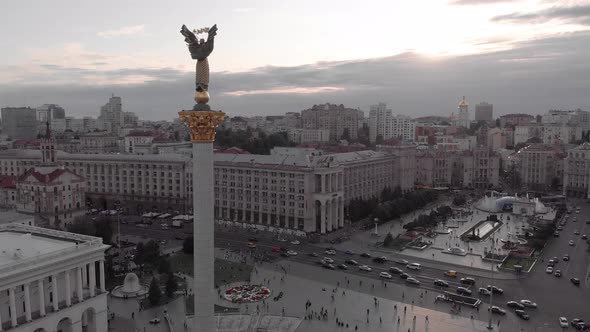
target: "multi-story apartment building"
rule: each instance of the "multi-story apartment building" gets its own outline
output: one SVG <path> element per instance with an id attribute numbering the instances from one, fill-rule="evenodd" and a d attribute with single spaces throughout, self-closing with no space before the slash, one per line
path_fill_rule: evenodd
<path id="1" fill-rule="evenodd" d="M 416 159 L 416 146 L 412 144 L 407 145 L 381 145 L 377 146 L 377 151 L 386 152 L 395 155 L 397 159 L 396 166 L 397 173 L 396 177 L 398 182 L 396 184 L 404 194 L 414 190 L 417 166 Z"/>
<path id="2" fill-rule="evenodd" d="M 108 332 L 107 314 L 107 294 L 105 280 L 105 270 L 104 253 L 108 246 L 104 244 L 100 238 L 14 223 L 0 225 L 0 249 L 3 253 L 0 269 L 0 330 L 20 332 L 65 331 L 79 332 L 83 331 Z"/>
<path id="3" fill-rule="evenodd" d="M 327 232 L 344 223 L 340 213 L 347 201 L 353 198 L 366 198 L 379 195 L 384 188 L 400 186 L 403 192 L 411 191 L 414 185 L 399 176 L 403 174 L 413 174 L 413 169 L 401 170 L 401 166 L 411 168 L 414 163 L 408 161 L 410 155 L 402 157 L 382 152 L 365 151 L 354 153 L 324 155 L 313 149 L 284 149 L 274 149 L 272 155 L 230 154 L 215 153 L 216 195 L 216 218 L 221 219 L 231 218 L 252 223 L 297 229 L 309 232 Z M 124 202 L 126 211 L 133 213 L 156 210 L 165 211 L 187 211 L 191 208 L 192 196 L 192 170 L 190 157 L 176 154 L 154 155 L 80 154 L 59 153 L 60 159 L 65 167 L 86 179 L 86 202 L 97 208 L 109 208 L 115 200 Z M 38 150 L 0 150 L 0 174 L 17 175 L 38 164 L 42 158 Z M 329 224 L 319 222 L 322 209 L 335 209 L 339 211 L 325 212 Z"/>
<path id="4" fill-rule="evenodd" d="M 13 140 L 31 140 L 36 138 L 38 132 L 37 119 L 37 110 L 27 107 L 7 107 L 1 109 L 2 123 L 2 133 Z"/>
<path id="5" fill-rule="evenodd" d="M 539 191 L 549 190 L 554 183 L 558 185 L 562 182 L 563 172 L 563 159 L 566 157 L 564 151 L 559 147 L 551 146 L 543 144 L 531 144 L 517 152 L 519 166 L 519 170 L 522 183 L 527 190 L 541 190 Z"/>
<path id="6" fill-rule="evenodd" d="M 392 116 L 392 109 L 387 109 L 385 103 L 370 106 L 369 119 L 369 138 L 371 142 L 376 142 L 378 136 L 385 141 L 392 138 L 399 138 L 405 141 L 411 142 L 414 141 L 416 133 L 416 124 L 410 117 L 402 115 Z"/>
<path id="7" fill-rule="evenodd" d="M 100 108 L 100 114 L 98 120 L 103 123 L 108 123 L 111 131 L 116 134 L 118 133 L 120 128 L 123 127 L 125 119 L 124 113 L 122 110 L 122 102 L 121 97 L 114 96 L 114 93 L 107 103 Z"/>
<path id="8" fill-rule="evenodd" d="M 581 126 L 577 126 L 562 124 L 555 123 L 551 124 L 548 123 L 543 125 L 543 135 L 542 139 L 545 144 L 552 144 L 556 143 L 561 144 L 575 143 L 577 141 L 581 140 L 582 136 L 583 129 Z"/>
<path id="9" fill-rule="evenodd" d="M 343 105 L 328 104 L 314 105 L 312 108 L 301 111 L 302 128 L 307 129 L 326 129 L 330 130 L 330 139 L 336 141 L 348 135 L 349 140 L 358 138 L 358 130 L 359 126 L 362 121 L 364 116 L 362 110 L 347 108 Z"/>
<path id="10" fill-rule="evenodd" d="M 572 197 L 590 198 L 590 143 L 587 142 L 567 151 L 567 156 L 564 162 L 563 190 L 563 194 Z"/>
<path id="11" fill-rule="evenodd" d="M 475 121 L 484 121 L 491 122 L 494 120 L 493 117 L 493 105 L 486 102 L 482 102 L 480 103 L 475 105 Z"/>
<path id="12" fill-rule="evenodd" d="M 535 122 L 535 117 L 531 115 L 527 114 L 508 114 L 500 116 L 500 127 L 515 126 L 519 126 L 528 125 Z"/>
<path id="13" fill-rule="evenodd" d="M 91 133 L 80 136 L 80 147 L 82 152 L 88 154 L 112 153 L 120 151 L 119 146 L 119 140 L 117 136 L 108 134 L 98 133 Z"/>
<path id="14" fill-rule="evenodd" d="M 478 148 L 472 151 L 464 151 L 462 154 L 463 172 L 463 186 L 479 189 L 487 189 L 497 187 L 499 183 L 499 174 L 500 158 L 496 153 L 485 148 Z"/>
<path id="15" fill-rule="evenodd" d="M 293 128 L 289 128 L 287 132 L 288 137 L 290 141 L 296 143 L 300 144 L 313 143 L 324 143 L 329 142 L 330 138 L 330 131 L 326 129 L 309 129 Z"/>

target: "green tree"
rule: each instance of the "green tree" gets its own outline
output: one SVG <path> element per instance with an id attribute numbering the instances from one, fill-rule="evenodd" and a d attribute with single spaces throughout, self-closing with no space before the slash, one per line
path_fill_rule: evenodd
<path id="1" fill-rule="evenodd" d="M 148 299 L 151 305 L 154 306 L 158 305 L 161 298 L 161 291 L 158 279 L 155 277 L 153 277 L 150 284 L 148 292 Z"/>
<path id="2" fill-rule="evenodd" d="M 350 140 L 350 137 L 349 128 L 345 128 L 344 127 L 343 132 L 340 139 L 343 140 Z"/>
<path id="3" fill-rule="evenodd" d="M 158 272 L 161 274 L 171 274 L 172 272 L 172 270 L 171 265 L 169 260 L 163 257 L 161 257 L 159 261 L 158 268 Z"/>
<path id="4" fill-rule="evenodd" d="M 145 250 L 143 241 L 136 244 L 136 252 L 134 258 L 135 265 L 136 264 L 140 266 L 144 266 L 143 265 L 145 261 Z"/>
<path id="5" fill-rule="evenodd" d="M 393 235 L 389 232 L 386 236 L 384 240 L 384 246 L 387 247 L 388 247 L 392 244 L 394 240 Z"/>
<path id="6" fill-rule="evenodd" d="M 167 281 L 165 286 L 165 290 L 166 294 L 169 298 L 172 298 L 174 294 L 178 287 L 176 286 L 178 286 L 174 278 L 174 276 L 171 272 L 167 274 Z"/>
<path id="7" fill-rule="evenodd" d="M 452 204 L 456 206 L 464 206 L 462 205 L 466 204 L 466 200 L 465 196 L 461 195 L 459 196 L 455 196 L 453 199 L 453 200 Z"/>

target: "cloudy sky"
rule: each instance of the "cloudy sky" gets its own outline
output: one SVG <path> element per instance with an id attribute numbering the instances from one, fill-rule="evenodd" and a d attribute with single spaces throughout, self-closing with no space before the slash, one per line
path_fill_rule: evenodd
<path id="1" fill-rule="evenodd" d="M 222 0 L 208 1 L 104 0 L 100 1 L 72 0 L 37 1 L 27 0 L 1 0 L 0 9 L 3 15 L 0 32 L 0 106 L 37 106 L 44 103 L 60 103 L 71 116 L 94 116 L 112 93 L 122 97 L 125 109 L 147 119 L 173 119 L 179 110 L 192 108 L 194 66 L 179 30 L 182 23 L 193 29 L 217 24 L 219 29 L 210 63 L 212 74 L 210 88 L 212 106 L 233 115 L 268 115 L 301 110 L 318 103 L 333 102 L 368 110 L 369 105 L 382 101 L 388 103 L 395 113 L 419 116 L 430 114 L 451 115 L 462 95 L 472 104 L 482 101 L 494 103 L 496 115 L 517 112 L 542 113 L 549 109 L 590 108 L 590 1 L 510 0 L 385 0 L 381 1 L 317 0 Z"/>

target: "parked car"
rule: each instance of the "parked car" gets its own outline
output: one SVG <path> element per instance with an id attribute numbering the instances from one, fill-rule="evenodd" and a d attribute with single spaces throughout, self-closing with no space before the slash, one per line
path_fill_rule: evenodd
<path id="1" fill-rule="evenodd" d="M 492 292 L 485 288 L 479 288 L 478 292 L 480 295 L 489 296 L 493 293 Z"/>
<path id="2" fill-rule="evenodd" d="M 457 287 L 456 293 L 463 295 L 471 295 L 472 293 L 473 292 L 469 289 L 464 287 Z"/>
<path id="3" fill-rule="evenodd" d="M 530 318 L 530 316 L 523 310 L 515 310 L 515 314 L 519 317 L 524 320 L 529 320 Z"/>
<path id="4" fill-rule="evenodd" d="M 506 315 L 506 310 L 503 309 L 497 306 L 492 306 L 491 309 L 491 311 L 493 314 Z M 491 308 L 488 308 L 488 312 L 490 309 Z"/>
<path id="5" fill-rule="evenodd" d="M 460 281 L 461 284 L 474 285 L 476 282 L 474 278 L 468 277 L 464 277 L 466 278 L 461 278 Z"/>
<path id="6" fill-rule="evenodd" d="M 525 309 L 525 306 L 522 304 L 518 302 L 514 301 L 508 301 L 507 304 L 508 307 L 522 310 Z"/>
<path id="7" fill-rule="evenodd" d="M 400 274 L 403 273 L 403 270 L 399 268 L 395 267 L 390 267 L 389 270 L 389 272 L 394 273 Z"/>
<path id="8" fill-rule="evenodd" d="M 487 285 L 486 289 L 496 294 L 500 295 L 504 293 L 503 289 L 500 288 L 496 286 L 491 285 Z"/>
<path id="9" fill-rule="evenodd" d="M 569 323 L 567 319 L 568 318 L 563 317 L 559 317 L 559 323 L 560 327 L 565 328 L 569 327 Z"/>
<path id="10" fill-rule="evenodd" d="M 526 300 L 521 300 L 520 303 L 522 304 L 526 307 L 533 308 L 537 308 L 537 304 L 536 303 L 529 300 L 524 299 Z"/>
<path id="11" fill-rule="evenodd" d="M 420 281 L 412 277 L 410 277 L 406 279 L 406 282 L 410 284 L 419 285 L 420 285 Z"/>
<path id="12" fill-rule="evenodd" d="M 439 279 L 435 279 L 437 280 L 434 280 L 434 285 L 442 287 L 449 287 L 449 284 L 445 281 Z"/>

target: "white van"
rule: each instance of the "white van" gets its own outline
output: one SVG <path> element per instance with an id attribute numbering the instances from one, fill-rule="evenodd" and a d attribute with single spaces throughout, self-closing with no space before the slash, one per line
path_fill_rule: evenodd
<path id="1" fill-rule="evenodd" d="M 421 269 L 421 265 L 418 263 L 411 263 L 406 266 L 408 269 L 415 270 L 419 270 Z"/>

